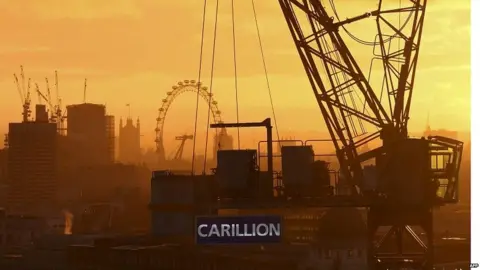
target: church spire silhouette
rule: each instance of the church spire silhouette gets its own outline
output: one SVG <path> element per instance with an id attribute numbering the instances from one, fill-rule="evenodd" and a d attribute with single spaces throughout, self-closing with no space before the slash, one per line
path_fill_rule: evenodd
<path id="1" fill-rule="evenodd" d="M 431 135 L 430 117 L 430 113 L 429 112 L 427 113 L 426 128 L 424 133 L 424 137 L 425 135 L 426 137 Z"/>

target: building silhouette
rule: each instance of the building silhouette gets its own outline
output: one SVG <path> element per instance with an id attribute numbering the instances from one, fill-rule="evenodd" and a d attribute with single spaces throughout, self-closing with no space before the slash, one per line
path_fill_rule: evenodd
<path id="1" fill-rule="evenodd" d="M 0 208 L 5 208 L 6 204 L 6 185 L 8 177 L 7 173 L 8 155 L 8 148 L 6 147 L 2 149 L 0 149 Z"/>
<path id="2" fill-rule="evenodd" d="M 115 160 L 115 123 L 114 116 L 110 115 L 106 115 L 106 129 L 107 135 L 108 159 L 109 163 L 113 163 Z"/>
<path id="3" fill-rule="evenodd" d="M 229 150 L 233 149 L 233 137 L 230 135 L 228 135 L 226 128 L 222 128 L 215 134 L 214 138 L 213 155 L 213 160 L 217 161 L 216 160 L 218 150 Z"/>
<path id="4" fill-rule="evenodd" d="M 73 146 L 72 151 L 78 166 L 85 166 L 103 164 L 110 164 L 114 162 L 115 153 L 114 130 L 114 117 L 106 115 L 106 110 L 105 105 L 85 103 L 84 104 L 68 105 L 67 110 L 68 119 L 67 126 L 67 135 L 69 142 Z"/>
<path id="5" fill-rule="evenodd" d="M 36 121 L 9 124 L 9 139 L 7 159 L 7 197 L 6 206 L 8 211 L 13 213 L 43 215 L 54 209 L 56 201 L 58 172 L 57 167 L 58 160 L 57 143 L 58 142 L 57 127 L 55 123 L 49 123 L 42 118 Z"/>
<path id="6" fill-rule="evenodd" d="M 119 161 L 123 163 L 137 163 L 141 162 L 140 134 L 140 122 L 138 118 L 135 127 L 132 118 L 128 117 L 124 126 L 122 119 L 120 119 L 119 128 Z"/>

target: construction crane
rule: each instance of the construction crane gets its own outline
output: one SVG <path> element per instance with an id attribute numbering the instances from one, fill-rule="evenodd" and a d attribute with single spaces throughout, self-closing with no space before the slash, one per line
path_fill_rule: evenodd
<path id="1" fill-rule="evenodd" d="M 41 100 L 45 101 L 46 105 L 48 105 L 51 112 L 52 111 L 54 110 L 54 106 L 52 104 L 50 99 L 41 92 L 38 84 L 36 82 L 35 87 L 36 85 L 36 90 L 37 94 L 39 97 L 40 102 L 38 103 L 42 103 Z M 47 81 L 47 86 L 48 84 L 48 79 Z M 50 121 L 52 122 L 51 119 Z"/>
<path id="2" fill-rule="evenodd" d="M 175 139 L 176 140 L 181 141 L 179 147 L 178 147 L 174 157 L 173 160 L 182 160 L 183 152 L 185 144 L 187 140 L 191 140 L 193 139 L 193 135 L 184 135 L 180 136 L 176 136 Z"/>
<path id="3" fill-rule="evenodd" d="M 46 84 L 47 96 L 48 101 L 51 103 L 51 94 L 50 90 L 49 81 L 47 77 L 45 79 Z"/>
<path id="4" fill-rule="evenodd" d="M 50 111 L 50 116 L 49 121 L 52 123 L 57 123 L 57 119 L 55 111 L 56 111 L 56 109 L 54 105 L 52 104 L 51 93 L 49 82 L 48 78 L 46 76 L 45 80 L 46 84 L 47 96 L 45 97 L 44 98 L 48 105 L 49 105 Z"/>
<path id="5" fill-rule="evenodd" d="M 22 106 L 22 114 L 23 122 L 27 122 L 30 121 L 31 111 L 30 107 L 31 103 L 30 92 L 31 79 L 29 77 L 28 82 L 28 87 L 26 90 L 25 83 L 25 78 L 23 66 L 20 66 L 21 72 L 20 76 L 22 81 L 20 85 L 20 83 L 15 73 L 14 76 L 14 81 L 17 87 L 17 91 L 19 92 L 21 100 Z"/>
<path id="6" fill-rule="evenodd" d="M 59 94 L 58 74 L 57 70 L 56 72 L 55 70 L 55 82 L 56 98 L 56 102 L 55 109 L 54 113 L 57 121 L 57 126 L 59 133 L 59 134 L 64 135 L 65 133 L 65 127 L 64 125 L 66 117 L 62 109 L 62 101 Z"/>
<path id="7" fill-rule="evenodd" d="M 346 20 L 340 20 L 333 0 L 329 1 L 334 14 L 329 14 L 321 0 L 279 0 L 280 6 L 336 150 L 341 169 L 343 184 L 349 187 L 347 194 L 368 202 L 368 226 L 369 236 L 368 257 L 369 269 L 397 269 L 406 265 L 415 269 L 433 269 L 433 225 L 432 207 L 458 201 L 458 179 L 463 143 L 449 138 L 437 137 L 417 139 L 409 138 L 407 127 L 427 0 L 409 0 L 409 6 L 386 10 L 380 1 L 377 9 Z M 372 17 L 376 19 L 377 40 L 371 44 L 381 52 L 374 58 L 382 60 L 384 71 L 384 90 L 388 95 L 390 110 L 385 109 L 379 96 L 374 90 L 346 44 L 339 29 L 356 39 L 345 27 L 349 23 Z M 362 163 L 370 160 L 375 160 L 378 184 L 374 190 L 367 190 Z M 423 254 L 412 254 L 404 249 L 402 238 L 405 234 L 411 237 L 422 247 Z M 375 138 L 381 140 L 381 146 L 360 155 L 358 149 Z M 397 240 L 396 253 L 383 254 L 382 247 L 386 239 Z M 404 26 L 394 24 L 385 14 L 408 14 Z M 391 227 L 379 243 L 375 241 L 375 236 L 380 225 Z M 410 226 L 421 226 L 427 238 L 426 244 Z M 400 40 L 398 50 L 391 48 L 392 39 Z M 308 24 L 300 24 L 306 18 Z"/>
<path id="8" fill-rule="evenodd" d="M 38 104 L 42 104 L 43 103 L 42 94 L 40 91 L 40 89 L 38 83 L 35 83 L 35 86 L 37 94 L 37 100 Z"/>

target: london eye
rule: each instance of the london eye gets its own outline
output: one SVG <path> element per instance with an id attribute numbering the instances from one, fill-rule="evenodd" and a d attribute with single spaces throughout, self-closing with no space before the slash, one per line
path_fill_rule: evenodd
<path id="1" fill-rule="evenodd" d="M 194 80 L 184 80 L 179 82 L 171 87 L 171 91 L 168 91 L 166 97 L 162 100 L 162 104 L 158 111 L 158 116 L 156 120 L 156 127 L 155 129 L 156 137 L 155 141 L 156 145 L 156 151 L 160 162 L 161 161 L 165 161 L 165 156 L 164 139 L 163 137 L 165 120 L 170 107 L 176 98 L 182 94 L 186 92 L 193 92 L 198 94 L 207 104 L 209 103 L 210 112 L 212 116 L 214 123 L 221 123 L 221 112 L 218 108 L 218 102 L 213 98 L 213 94 L 208 92 L 208 86 L 203 86 L 202 82 Z"/>

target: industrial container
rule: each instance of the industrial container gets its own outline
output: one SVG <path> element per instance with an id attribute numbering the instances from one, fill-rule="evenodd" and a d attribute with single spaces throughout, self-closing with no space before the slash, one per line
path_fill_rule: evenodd
<path id="1" fill-rule="evenodd" d="M 197 176 L 187 175 L 176 175 L 166 171 L 157 171 L 152 174 L 151 187 L 151 201 L 150 205 L 151 213 L 151 223 L 153 235 L 158 237 L 167 236 L 170 238 L 178 236 L 182 239 L 189 236 L 193 236 L 194 224 L 195 216 L 210 214 L 208 205 L 216 198 L 214 193 L 213 184 L 213 177 L 201 175 Z"/>
<path id="2" fill-rule="evenodd" d="M 282 179 L 286 194 L 300 192 L 300 189 L 304 191 L 309 187 L 311 187 L 313 179 L 313 172 L 312 165 L 314 161 L 314 154 L 312 146 L 284 146 L 282 149 Z"/>
<path id="3" fill-rule="evenodd" d="M 216 174 L 215 174 L 220 196 L 232 197 L 247 197 L 251 195 L 250 193 L 255 190 L 257 173 L 256 167 L 257 167 L 257 150 L 219 150 L 217 154 L 217 163 Z"/>

